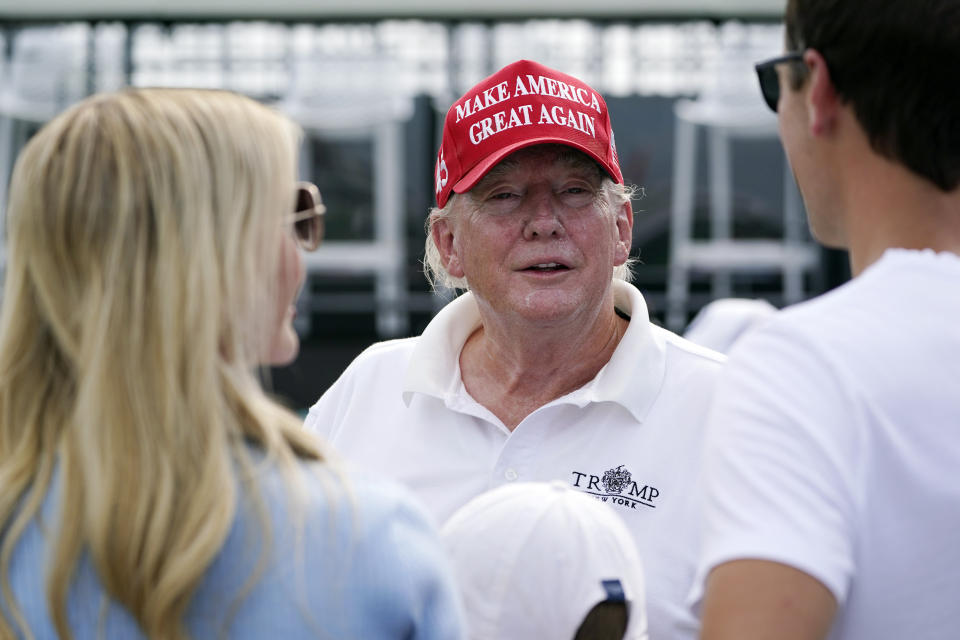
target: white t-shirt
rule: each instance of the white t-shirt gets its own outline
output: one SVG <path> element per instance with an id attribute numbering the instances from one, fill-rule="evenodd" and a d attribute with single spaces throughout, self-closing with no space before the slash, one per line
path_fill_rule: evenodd
<path id="1" fill-rule="evenodd" d="M 632 317 L 629 327 L 607 365 L 586 385 L 533 411 L 512 431 L 467 393 L 460 377 L 459 356 L 462 346 L 481 321 L 474 298 L 467 293 L 445 307 L 428 326 L 421 337 L 379 343 L 364 351 L 310 411 L 305 425 L 326 437 L 347 460 L 376 470 L 408 485 L 442 524 L 455 510 L 480 493 L 509 482 L 561 480 L 610 504 L 622 516 L 638 544 L 646 572 L 650 638 L 692 638 L 697 632 L 695 620 L 684 603 L 692 582 L 697 550 L 698 497 L 694 492 L 703 425 L 723 357 L 650 324 L 644 299 L 635 287 L 619 281 L 614 286 L 616 307 Z"/>
<path id="2" fill-rule="evenodd" d="M 700 600 L 704 578 L 713 566 L 738 558 L 768 559 L 793 566 L 822 581 L 840 605 L 831 638 L 937 639 L 960 635 L 960 256 L 891 249 L 859 277 L 822 297 L 786 310 L 735 346 L 718 392 L 708 431 L 704 475 L 706 490 L 704 546 L 692 602 Z"/>

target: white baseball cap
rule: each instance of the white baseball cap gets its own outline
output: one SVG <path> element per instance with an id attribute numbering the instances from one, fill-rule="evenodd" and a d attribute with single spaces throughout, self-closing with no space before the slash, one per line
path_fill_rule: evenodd
<path id="1" fill-rule="evenodd" d="M 647 629 L 643 569 L 636 545 L 622 520 L 610 507 L 557 481 L 552 483 L 517 483 L 502 486 L 477 497 L 458 510 L 443 527 L 441 534 L 450 555 L 463 598 L 469 639 L 478 640 L 517 638 L 571 640 L 592 607 L 604 601 L 626 601 L 629 615 L 625 640 L 647 640 Z"/>

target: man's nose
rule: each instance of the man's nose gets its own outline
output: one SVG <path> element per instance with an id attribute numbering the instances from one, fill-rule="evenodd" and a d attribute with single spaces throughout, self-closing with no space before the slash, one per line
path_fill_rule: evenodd
<path id="1" fill-rule="evenodd" d="M 528 240 L 559 235 L 563 232 L 563 226 L 560 219 L 560 204 L 550 189 L 528 194 L 529 198 L 527 216 L 524 227 L 524 237 Z"/>

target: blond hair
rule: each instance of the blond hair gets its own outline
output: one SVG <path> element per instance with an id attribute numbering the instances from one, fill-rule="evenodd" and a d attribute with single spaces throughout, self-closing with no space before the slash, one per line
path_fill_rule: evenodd
<path id="1" fill-rule="evenodd" d="M 440 219 L 453 219 L 462 214 L 462 210 L 477 203 L 473 202 L 471 192 L 461 194 L 452 193 L 444 208 L 433 207 L 428 213 L 426 224 L 426 238 L 423 264 L 425 276 L 433 291 L 442 288 L 470 290 L 466 277 L 455 277 L 450 274 L 443 262 L 440 251 L 433 237 L 432 229 Z M 601 177 L 601 186 L 596 205 L 603 215 L 615 216 L 620 207 L 633 199 L 635 192 L 634 187 L 614 182 L 600 167 L 596 162 L 581 152 L 571 147 L 557 144 L 544 144 L 539 147 L 553 147 L 559 150 L 557 161 L 572 167 L 593 167 Z M 631 282 L 633 258 L 625 263 L 613 268 L 612 278 Z M 486 175 L 507 171 L 517 166 L 517 162 L 513 157 L 509 156 L 489 171 Z"/>
<path id="2" fill-rule="evenodd" d="M 0 575 L 5 613 L 0 618 L 0 636 L 32 635 L 14 599 L 8 575 L 15 546 L 47 495 L 57 469 L 59 517 L 52 530 L 46 580 L 48 607 L 59 636 L 71 638 L 66 611 L 68 588 L 81 553 L 88 551 L 107 594 L 129 610 L 149 637 L 186 638 L 183 616 L 193 594 L 231 529 L 240 493 L 237 482 L 256 497 L 254 462 L 246 442 L 257 443 L 288 478 L 295 478 L 298 458 L 321 460 L 322 450 L 300 427 L 299 419 L 264 395 L 256 376 L 258 337 L 278 259 L 277 242 L 264 241 L 281 230 L 281 216 L 292 207 L 298 129 L 285 118 L 251 100 L 225 91 L 135 89 L 86 99 L 49 123 L 25 146 L 13 173 L 8 214 L 8 261 L 0 331 Z M 265 536 L 271 535 L 261 503 L 259 513 Z"/>

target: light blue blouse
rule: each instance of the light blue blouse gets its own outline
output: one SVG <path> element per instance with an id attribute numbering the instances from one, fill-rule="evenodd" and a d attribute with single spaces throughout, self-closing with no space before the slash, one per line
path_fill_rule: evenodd
<path id="1" fill-rule="evenodd" d="M 460 606 L 437 534 L 424 512 L 405 491 L 393 484 L 353 474 L 348 476 L 349 492 L 322 467 L 317 470 L 332 482 L 323 482 L 314 474 L 306 474 L 308 493 L 300 540 L 290 519 L 288 490 L 276 468 L 264 467 L 257 482 L 271 521 L 272 537 L 269 546 L 269 564 L 246 597 L 236 600 L 256 566 L 262 546 L 259 523 L 251 503 L 242 496 L 229 537 L 203 579 L 185 616 L 185 624 L 193 639 L 219 638 L 283 640 L 304 638 L 452 640 L 462 638 Z M 88 557 L 81 558 L 68 600 L 68 615 L 75 639 L 116 638 L 144 638 L 131 614 L 111 600 L 101 621 L 104 590 Z M 10 578 L 15 596 L 37 640 L 56 639 L 45 595 L 45 562 L 48 544 L 36 520 L 19 540 L 12 559 Z M 56 490 L 52 490 L 42 509 L 44 523 L 53 523 L 56 517 Z"/>

